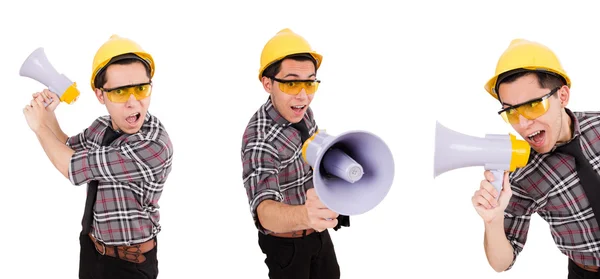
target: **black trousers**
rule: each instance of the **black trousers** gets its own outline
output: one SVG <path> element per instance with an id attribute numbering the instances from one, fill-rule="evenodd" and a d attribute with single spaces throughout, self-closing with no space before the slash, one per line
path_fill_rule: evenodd
<path id="1" fill-rule="evenodd" d="M 568 271 L 568 279 L 573 279 L 594 278 L 600 278 L 600 272 L 591 272 L 584 269 L 578 266 L 570 259 L 569 258 Z"/>
<path id="2" fill-rule="evenodd" d="M 158 273 L 157 246 L 150 251 L 144 254 L 146 258 L 144 262 L 139 264 L 130 262 L 114 257 L 101 255 L 95 248 L 94 244 L 88 235 L 82 232 L 80 235 L 80 247 L 81 245 L 80 256 L 79 279 L 106 279 L 110 278 L 115 279 L 125 278 L 132 279 L 157 279 Z"/>
<path id="3" fill-rule="evenodd" d="M 320 233 L 315 231 L 311 234 L 300 238 L 281 238 L 263 234 L 259 232 L 259 245 L 262 251 L 266 256 L 265 263 L 269 270 L 269 278 L 272 279 L 336 279 L 340 278 L 340 271 L 335 252 L 333 243 L 327 230 Z"/>

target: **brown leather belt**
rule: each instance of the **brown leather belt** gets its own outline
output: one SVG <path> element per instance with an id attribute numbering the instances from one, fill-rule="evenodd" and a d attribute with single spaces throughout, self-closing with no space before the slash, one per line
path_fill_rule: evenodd
<path id="1" fill-rule="evenodd" d="M 600 267 L 596 266 L 590 266 L 581 264 L 573 261 L 577 266 L 587 271 L 592 272 L 598 272 L 598 271 L 600 268 Z"/>
<path id="2" fill-rule="evenodd" d="M 97 251 L 102 255 L 114 257 L 127 261 L 135 263 L 143 263 L 147 258 L 143 255 L 152 249 L 157 245 L 154 239 L 149 240 L 143 243 L 131 245 L 132 246 L 107 246 L 102 243 L 98 242 L 90 232 L 89 236 L 94 243 Z M 118 257 L 116 256 L 115 251 L 118 251 Z"/>
<path id="3" fill-rule="evenodd" d="M 305 236 L 312 234 L 312 233 L 316 231 L 313 229 L 306 229 L 308 230 L 303 230 L 290 232 L 282 233 L 271 233 L 270 235 L 278 237 L 287 238 L 297 238 Z"/>

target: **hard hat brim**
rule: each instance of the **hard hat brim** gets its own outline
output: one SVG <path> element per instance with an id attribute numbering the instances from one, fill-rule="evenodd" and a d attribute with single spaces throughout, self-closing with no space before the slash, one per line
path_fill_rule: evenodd
<path id="1" fill-rule="evenodd" d="M 292 52 L 282 55 L 276 59 L 275 59 L 271 62 L 265 65 L 259 70 L 258 77 L 259 81 L 262 81 L 263 73 L 267 68 L 277 62 L 282 60 L 287 57 L 291 55 L 301 54 L 305 53 L 310 55 L 315 59 L 316 63 L 315 71 L 319 69 L 322 61 L 323 57 L 322 55 L 318 53 L 313 51 L 308 51 L 310 52 Z"/>

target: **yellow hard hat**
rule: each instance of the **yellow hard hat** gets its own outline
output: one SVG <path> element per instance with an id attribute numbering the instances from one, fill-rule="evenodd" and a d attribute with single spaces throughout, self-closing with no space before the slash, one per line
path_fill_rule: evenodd
<path id="1" fill-rule="evenodd" d="M 309 43 L 301 36 L 287 28 L 281 30 L 267 42 L 262 51 L 260 62 L 260 68 L 258 76 L 259 80 L 262 80 L 262 74 L 265 69 L 273 63 L 289 55 L 295 54 L 306 53 L 310 54 L 316 61 L 316 69 L 319 68 L 323 57 L 312 49 Z"/>
<path id="2" fill-rule="evenodd" d="M 142 49 L 137 43 L 129 39 L 121 37 L 117 35 L 112 35 L 98 50 L 95 55 L 92 66 L 91 87 L 95 90 L 94 82 L 97 76 L 113 58 L 125 54 L 131 54 L 136 55 L 134 57 L 140 58 L 150 66 L 150 77 L 152 78 L 154 74 L 155 68 L 153 57 Z"/>
<path id="3" fill-rule="evenodd" d="M 556 74 L 564 78 L 567 86 L 570 87 L 571 83 L 570 79 L 563 68 L 558 58 L 552 50 L 545 46 L 539 43 L 530 41 L 523 39 L 514 39 L 501 56 L 497 63 L 495 74 L 484 86 L 485 90 L 496 99 L 498 99 L 498 93 L 496 87 L 498 77 L 502 74 L 516 69 L 535 70 L 544 71 Z"/>

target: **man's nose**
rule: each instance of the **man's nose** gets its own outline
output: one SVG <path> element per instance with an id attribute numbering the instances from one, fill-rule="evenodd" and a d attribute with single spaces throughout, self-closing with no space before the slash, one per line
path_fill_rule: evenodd
<path id="1" fill-rule="evenodd" d="M 134 104 L 137 100 L 134 94 L 132 92 L 129 96 L 129 97 L 126 103 L 126 106 L 129 107 L 133 106 Z"/>
<path id="2" fill-rule="evenodd" d="M 531 125 L 531 124 L 533 121 L 528 119 L 523 116 L 519 114 L 519 124 L 521 128 L 526 128 Z"/>
<path id="3" fill-rule="evenodd" d="M 305 89 L 303 87 L 301 90 L 296 96 L 297 99 L 304 99 L 308 97 L 308 94 L 307 94 Z"/>

